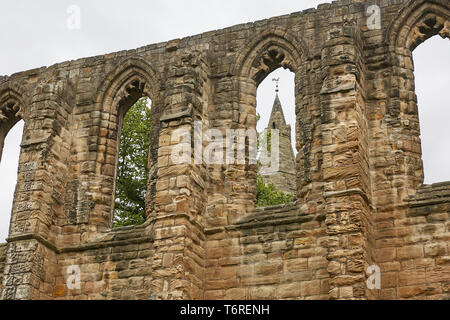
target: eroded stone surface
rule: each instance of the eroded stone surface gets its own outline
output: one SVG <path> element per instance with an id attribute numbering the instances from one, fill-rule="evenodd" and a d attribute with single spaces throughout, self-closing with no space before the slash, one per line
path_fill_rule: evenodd
<path id="1" fill-rule="evenodd" d="M 367 27 L 367 2 L 343 0 L 301 12 L 136 49 L 62 63 L 0 78 L 0 151 L 9 129 L 20 119 L 26 121 L 8 245 L 0 245 L 1 299 L 430 299 L 443 299 L 449 297 L 450 269 L 449 184 L 424 186 L 417 104 L 414 92 L 412 49 L 433 35 L 448 37 L 450 9 L 448 0 L 380 1 L 381 29 Z M 256 87 L 269 73 L 282 66 L 296 73 L 297 204 L 254 210 L 256 165 L 174 164 L 170 156 L 179 142 L 171 138 L 174 131 L 182 128 L 195 134 L 194 122 L 200 122 L 205 129 L 247 129 L 256 127 Z M 130 106 L 144 95 L 153 101 L 147 222 L 144 226 L 110 230 L 120 120 Z M 366 268 L 377 264 L 382 271 L 381 290 L 368 290 Z M 72 287 L 73 280 L 79 279 L 79 286 Z"/>

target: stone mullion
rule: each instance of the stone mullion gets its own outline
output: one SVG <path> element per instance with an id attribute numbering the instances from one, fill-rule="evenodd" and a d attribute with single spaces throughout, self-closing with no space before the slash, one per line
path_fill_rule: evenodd
<path id="1" fill-rule="evenodd" d="M 199 298 L 199 289 L 194 283 L 203 280 L 198 270 L 188 270 L 188 267 L 196 264 L 186 248 L 187 243 L 192 245 L 203 242 L 202 235 L 198 236 L 201 232 L 201 228 L 198 223 L 199 219 L 198 205 L 195 196 L 199 197 L 199 191 L 193 178 L 197 169 L 191 164 L 171 165 L 170 155 L 173 147 L 178 144 L 174 141 L 171 145 L 164 146 L 164 136 L 169 136 L 175 130 L 184 128 L 189 131 L 193 129 L 190 124 L 182 125 L 173 124 L 161 129 L 158 169 L 158 177 L 156 185 L 155 205 L 156 215 L 151 219 L 154 236 L 154 245 L 155 251 L 153 267 L 152 296 L 157 299 Z"/>
<path id="2" fill-rule="evenodd" d="M 251 189 L 254 185 L 250 179 L 249 173 L 245 165 L 225 163 L 221 165 L 209 165 L 208 203 L 206 224 L 207 228 L 206 232 L 208 239 L 206 249 L 206 263 L 204 289 L 205 299 L 217 298 L 222 299 L 236 299 L 232 289 L 238 283 L 237 272 L 238 259 L 232 256 L 234 252 L 229 249 L 238 247 L 237 241 L 226 228 L 245 213 L 252 210 L 255 192 Z M 220 130 L 226 140 L 227 129 L 240 130 L 246 130 L 252 128 L 248 118 L 254 116 L 256 91 L 247 95 L 243 90 L 256 85 L 252 83 L 246 83 L 246 79 L 227 76 L 217 80 L 214 92 L 214 103 L 209 114 L 211 127 Z M 212 242 L 217 242 L 220 246 L 211 245 Z M 239 289 L 240 292 L 246 289 Z M 224 157 L 226 152 L 224 147 Z M 246 205 L 250 209 L 245 209 Z M 218 271 L 222 269 L 227 271 Z"/>
<path id="3" fill-rule="evenodd" d="M 84 224 L 90 223 L 89 233 L 95 234 L 98 231 L 102 231 L 109 226 L 110 211 L 112 199 L 105 199 L 106 197 L 97 196 L 95 205 L 102 205 L 103 212 L 96 217 L 91 217 L 91 213 L 95 213 L 101 210 L 93 210 L 94 202 L 91 195 L 93 190 L 102 188 L 94 184 L 99 178 L 101 169 L 98 159 L 98 145 L 102 145 L 104 150 L 108 138 L 107 133 L 114 124 L 110 119 L 110 110 L 97 110 L 101 108 L 92 102 L 92 79 L 88 76 L 80 77 L 78 85 L 76 98 L 77 104 L 73 116 L 73 141 L 71 145 L 70 158 L 69 180 L 66 187 L 66 192 L 64 201 L 65 207 L 66 225 L 80 226 Z M 103 227 L 99 229 L 99 224 Z M 75 233 L 79 233 L 78 229 Z"/>
<path id="4" fill-rule="evenodd" d="M 328 271 L 330 275 L 330 298 L 334 299 L 365 298 L 365 268 L 370 260 L 367 253 L 367 244 L 365 240 L 369 214 L 368 197 L 369 179 L 367 171 L 368 147 L 364 137 L 367 132 L 367 127 L 364 110 L 364 103 L 361 93 L 362 89 L 359 84 L 358 73 L 358 49 L 354 41 L 354 30 L 350 27 L 344 27 L 331 34 L 330 39 L 322 51 L 323 67 L 326 76 L 321 93 L 322 121 L 322 139 L 324 192 L 327 232 L 329 237 L 327 257 L 329 261 Z"/>
<path id="5" fill-rule="evenodd" d="M 162 114 L 159 140 L 158 165 L 155 200 L 155 215 L 150 218 L 150 225 L 154 235 L 154 245 L 155 253 L 153 261 L 152 299 L 203 299 L 203 274 L 204 248 L 203 223 L 205 196 L 205 169 L 203 164 L 196 164 L 194 160 L 193 143 L 186 142 L 187 149 L 191 148 L 191 162 L 184 164 L 175 164 L 172 160 L 172 154 L 175 147 L 179 145 L 179 140 L 172 137 L 173 131 L 182 129 L 194 137 L 195 120 L 204 123 L 203 109 L 206 103 L 203 90 L 207 87 L 205 72 L 206 67 L 202 62 L 190 60 L 191 66 L 181 65 L 176 62 L 172 71 L 169 75 L 167 87 L 165 94 L 167 106 Z M 190 93 L 179 89 L 187 84 L 191 85 L 194 90 Z M 197 59 L 191 57 L 187 59 Z"/>

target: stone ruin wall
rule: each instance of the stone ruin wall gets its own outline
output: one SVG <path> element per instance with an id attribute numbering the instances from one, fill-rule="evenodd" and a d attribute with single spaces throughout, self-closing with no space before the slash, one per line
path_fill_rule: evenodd
<path id="1" fill-rule="evenodd" d="M 25 125 L 8 245 L 0 245 L 1 299 L 323 299 L 444 299 L 450 296 L 450 182 L 424 187 L 417 103 L 414 87 L 412 49 L 433 35 L 450 36 L 450 3 L 446 0 L 388 0 L 370 1 L 342 0 L 300 12 L 132 50 L 57 64 L 0 78 L 0 147 L 9 129 L 22 118 Z M 296 73 L 297 203 L 283 207 L 254 209 L 256 168 L 250 165 L 173 165 L 169 156 L 177 142 L 171 139 L 172 132 L 183 127 L 193 132 L 193 121 L 201 121 L 204 128 L 232 129 L 256 127 L 256 87 L 268 74 L 280 66 Z M 147 222 L 142 226 L 110 230 L 120 121 L 130 106 L 143 95 L 153 99 L 150 160 L 151 174 L 147 203 Z M 381 290 L 368 290 L 366 268 L 376 263 L 382 270 Z M 366 11 L 370 3 L 381 7 L 381 29 L 369 30 Z M 80 289 L 67 288 L 68 267 L 80 266 Z"/>

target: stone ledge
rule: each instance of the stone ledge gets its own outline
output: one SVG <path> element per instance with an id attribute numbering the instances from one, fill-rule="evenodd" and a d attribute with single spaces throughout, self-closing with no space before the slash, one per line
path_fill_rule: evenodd
<path id="1" fill-rule="evenodd" d="M 292 204 L 285 204 L 272 206 L 266 207 L 261 207 L 255 208 L 253 212 L 251 213 L 257 214 L 255 213 L 269 212 L 269 211 L 274 213 L 292 211 L 292 210 L 296 210 L 298 209 L 298 205 L 297 202 L 293 202 Z"/>
<path id="2" fill-rule="evenodd" d="M 40 235 L 28 233 L 29 234 L 22 234 L 14 236 L 12 236 L 6 239 L 8 243 L 19 241 L 34 240 L 42 244 L 48 248 L 56 253 L 58 252 L 58 249 L 54 244 L 40 236 Z"/>
<path id="3" fill-rule="evenodd" d="M 192 219 L 186 214 L 173 214 L 159 217 L 154 217 L 145 224 L 141 226 L 131 226 L 114 229 L 98 235 L 99 237 L 90 242 L 81 245 L 62 247 L 58 247 L 49 241 L 38 235 L 32 234 L 24 234 L 11 237 L 7 239 L 7 243 L 18 241 L 31 240 L 35 240 L 47 247 L 57 254 L 73 252 L 79 252 L 98 249 L 145 243 L 150 243 L 154 242 L 153 235 L 145 235 L 146 229 L 148 225 L 159 220 L 180 218 L 178 217 L 184 217 L 197 226 L 204 230 L 196 221 Z M 6 248 L 7 244 L 0 244 L 0 253 L 3 246 Z"/>
<path id="4" fill-rule="evenodd" d="M 285 225 L 295 223 L 303 223 L 310 222 L 316 220 L 322 220 L 326 219 L 320 215 L 316 217 L 314 216 L 308 216 L 298 216 L 289 218 L 281 219 L 268 220 L 262 221 L 257 221 L 257 220 L 247 223 L 236 224 L 225 228 L 228 230 L 250 229 L 267 226 Z"/>
<path id="5" fill-rule="evenodd" d="M 92 250 L 105 248 L 110 247 L 114 247 L 153 242 L 153 236 L 144 236 L 140 235 L 137 237 L 131 237 L 128 239 L 120 239 L 120 236 L 126 235 L 127 233 L 122 231 L 115 235 L 106 234 L 104 235 L 109 236 L 102 239 L 97 239 L 91 242 L 76 246 L 71 246 L 60 248 L 57 247 L 49 241 L 45 239 L 38 235 L 32 234 L 27 234 L 15 236 L 11 237 L 7 239 L 8 243 L 18 241 L 33 240 L 37 241 L 45 246 L 50 249 L 57 254 L 73 252 L 79 252 Z M 130 227 L 129 231 L 134 231 L 136 230 Z M 129 234 L 134 235 L 134 232 L 128 233 Z"/>
<path id="6" fill-rule="evenodd" d="M 26 138 L 25 140 L 20 146 L 23 148 L 38 144 L 47 143 L 52 135 L 48 134 L 42 137 L 33 138 L 28 140 Z"/>
<path id="7" fill-rule="evenodd" d="M 66 247 L 58 250 L 58 253 L 62 253 L 79 252 L 93 250 L 106 248 L 110 247 L 110 248 L 114 247 L 131 245 L 135 244 L 148 243 L 153 243 L 153 237 L 147 236 L 148 237 L 143 237 L 127 240 L 113 241 L 109 241 L 93 243 L 84 244 L 79 246 Z"/>
<path id="8" fill-rule="evenodd" d="M 450 182 L 444 182 L 430 185 L 426 185 L 419 189 L 416 195 L 410 196 L 407 200 L 409 208 L 415 208 L 441 204 L 450 203 Z"/>
<path id="9" fill-rule="evenodd" d="M 325 221 L 325 214 L 316 214 L 312 215 L 303 213 L 300 213 L 297 204 L 293 204 L 291 205 L 283 205 L 261 208 L 257 208 L 250 214 L 244 217 L 239 221 L 232 225 L 224 227 L 205 228 L 204 231 L 205 235 L 211 235 L 227 231 L 234 231 L 242 229 L 248 229 L 269 226 L 285 225 L 295 223 L 304 223 L 314 221 Z"/>
<path id="10" fill-rule="evenodd" d="M 119 241 L 128 240 L 145 237 L 145 230 L 146 226 L 128 226 L 124 227 L 112 229 L 104 233 L 100 234 L 98 238 L 94 239 L 90 242 L 87 242 L 86 244 L 102 242 Z"/>
<path id="11" fill-rule="evenodd" d="M 423 195 L 431 193 L 429 192 L 444 191 L 448 191 L 449 194 L 450 192 L 450 182 L 440 182 L 442 183 L 438 183 L 429 185 L 423 185 L 417 192 L 418 195 Z"/>
<path id="12" fill-rule="evenodd" d="M 160 121 L 161 122 L 167 122 L 175 120 L 186 117 L 192 117 L 193 109 L 192 105 L 188 108 L 184 109 L 170 112 L 171 111 L 168 111 L 161 116 Z"/>
<path id="13" fill-rule="evenodd" d="M 184 218 L 201 230 L 205 231 L 204 230 L 204 227 L 197 221 L 191 216 L 185 213 L 173 213 L 175 214 L 170 214 L 160 215 L 158 216 L 154 215 L 148 219 L 148 222 L 144 225 L 152 225 L 158 221 L 163 220 L 180 218 Z"/>
<path id="14" fill-rule="evenodd" d="M 356 195 L 360 195 L 366 202 L 366 203 L 370 205 L 371 204 L 369 199 L 364 191 L 358 188 L 353 188 L 355 189 L 349 189 L 340 191 L 330 192 L 324 192 L 324 198 L 335 198 L 349 196 Z"/>
<path id="15" fill-rule="evenodd" d="M 321 221 L 325 220 L 325 214 L 319 214 L 311 215 L 309 214 L 301 213 L 297 206 L 293 208 L 288 206 L 289 207 L 280 207 L 266 208 L 262 211 L 257 211 L 243 218 L 235 224 L 230 226 L 226 227 L 227 230 L 234 230 L 243 229 L 256 228 L 264 226 L 269 226 L 289 224 L 294 223 L 304 223 L 312 221 Z"/>

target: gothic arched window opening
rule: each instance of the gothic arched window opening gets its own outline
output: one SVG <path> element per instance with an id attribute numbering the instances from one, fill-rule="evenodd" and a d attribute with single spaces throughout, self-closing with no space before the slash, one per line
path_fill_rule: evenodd
<path id="1" fill-rule="evenodd" d="M 148 188 L 149 170 L 149 156 L 151 119 L 151 100 L 147 97 L 143 97 L 136 102 L 124 115 L 120 125 L 120 131 L 118 159 L 115 188 L 115 202 L 113 222 L 114 227 L 118 227 L 143 224 L 146 219 L 146 197 Z"/>
<path id="2" fill-rule="evenodd" d="M 259 167 L 256 206 L 264 206 L 292 202 L 297 189 L 295 158 L 295 123 L 296 119 L 295 110 L 295 74 L 288 70 L 279 68 L 268 75 L 257 88 L 257 107 L 258 119 L 257 130 L 260 135 L 265 131 L 269 151 L 274 146 L 270 146 L 273 132 L 278 132 L 279 162 L 276 172 L 269 172 Z M 267 187 L 279 195 L 269 201 L 263 200 L 266 198 L 265 191 Z M 276 88 L 274 85 L 274 80 L 276 83 Z"/>
<path id="3" fill-rule="evenodd" d="M 418 101 L 418 108 L 420 123 L 422 154 L 425 183 L 429 184 L 446 181 L 450 181 L 450 167 L 447 162 L 450 157 L 450 127 L 448 123 L 450 119 L 450 106 L 448 94 L 448 88 L 450 81 L 450 47 L 447 39 L 443 39 L 438 36 L 434 36 L 418 46 L 414 51 L 415 81 L 415 89 Z"/>
<path id="4" fill-rule="evenodd" d="M 17 182 L 17 175 L 19 163 L 19 159 L 21 148 L 20 146 L 24 127 L 24 121 L 20 121 L 13 126 L 13 127 L 7 134 L 7 135 L 2 143 L 0 153 L 0 177 L 1 181 L 0 186 L 0 205 L 2 209 L 0 216 L 0 243 L 4 242 L 8 235 L 15 190 Z"/>

